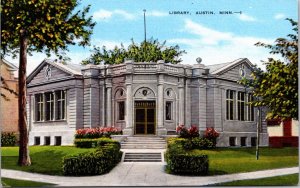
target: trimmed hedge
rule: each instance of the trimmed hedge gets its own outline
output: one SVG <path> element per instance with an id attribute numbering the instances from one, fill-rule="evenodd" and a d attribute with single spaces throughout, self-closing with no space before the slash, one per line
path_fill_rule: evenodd
<path id="1" fill-rule="evenodd" d="M 172 172 L 176 174 L 180 174 L 199 175 L 206 175 L 208 174 L 209 164 L 208 156 L 206 155 L 186 154 L 174 154 L 168 155 L 167 153 L 167 159 L 168 169 Z"/>
<path id="2" fill-rule="evenodd" d="M 89 139 L 76 139 L 74 140 L 74 144 L 76 147 L 83 148 L 94 148 L 98 146 L 104 146 L 105 144 L 112 143 L 118 144 L 120 145 L 118 141 L 113 140 L 109 138 L 107 138 L 103 137 L 105 138 Z"/>
<path id="3" fill-rule="evenodd" d="M 17 142 L 17 138 L 16 133 L 12 132 L 5 132 L 1 133 L 1 146 L 15 146 Z"/>
<path id="4" fill-rule="evenodd" d="M 108 143 L 103 146 L 98 148 L 96 151 L 87 153 L 79 154 L 80 155 L 67 156 L 63 158 L 63 174 L 69 176 L 79 176 L 98 175 L 106 173 L 116 166 L 116 165 L 121 159 L 122 153 L 120 150 L 120 144 L 112 143 Z"/>
<path id="5" fill-rule="evenodd" d="M 206 175 L 208 174 L 209 164 L 208 155 L 190 153 L 186 150 L 188 150 L 192 149 L 194 144 L 199 145 L 200 147 L 199 141 L 202 141 L 202 139 L 195 138 L 194 143 L 193 141 L 189 139 L 179 138 L 172 138 L 167 140 L 168 144 L 167 150 L 165 155 L 166 157 L 167 167 L 168 171 L 169 169 L 172 173 L 177 174 L 202 175 Z"/>

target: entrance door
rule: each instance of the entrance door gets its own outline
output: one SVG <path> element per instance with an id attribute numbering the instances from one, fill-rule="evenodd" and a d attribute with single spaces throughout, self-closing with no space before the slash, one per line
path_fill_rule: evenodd
<path id="1" fill-rule="evenodd" d="M 136 101 L 135 104 L 135 134 L 155 134 L 155 102 L 153 101 Z"/>

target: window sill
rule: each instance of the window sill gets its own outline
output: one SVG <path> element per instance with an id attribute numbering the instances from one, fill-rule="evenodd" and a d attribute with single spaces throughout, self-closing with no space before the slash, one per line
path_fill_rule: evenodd
<path id="1" fill-rule="evenodd" d="M 63 120 L 56 120 L 48 121 L 50 120 L 44 121 L 35 121 L 32 123 L 46 123 L 59 122 L 64 122 L 68 121 L 65 119 Z"/>

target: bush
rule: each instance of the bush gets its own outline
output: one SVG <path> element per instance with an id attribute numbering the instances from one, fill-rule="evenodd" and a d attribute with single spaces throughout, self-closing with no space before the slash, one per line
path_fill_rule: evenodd
<path id="1" fill-rule="evenodd" d="M 15 146 L 17 142 L 17 137 L 15 133 L 13 132 L 5 132 L 1 133 L 1 146 Z"/>
<path id="2" fill-rule="evenodd" d="M 209 156 L 200 154 L 189 153 L 186 151 L 194 148 L 194 147 L 204 143 L 208 143 L 210 141 L 206 139 L 195 138 L 191 139 L 179 138 L 171 138 L 167 140 L 168 146 L 165 156 L 166 157 L 167 167 L 172 173 L 179 174 L 205 175 L 208 173 L 208 157 Z"/>
<path id="3" fill-rule="evenodd" d="M 208 157 L 207 155 L 187 154 L 168 154 L 168 150 L 166 155 L 167 157 L 167 167 L 172 173 L 179 174 L 198 175 L 206 175 L 208 174 L 209 164 Z"/>
<path id="4" fill-rule="evenodd" d="M 213 142 L 215 148 L 216 144 L 216 141 L 219 136 L 219 133 L 213 128 L 207 128 L 204 135 L 204 138 L 206 138 Z"/>
<path id="5" fill-rule="evenodd" d="M 210 140 L 206 138 L 193 138 L 191 141 L 192 145 L 192 149 L 208 149 L 213 148 L 215 147 L 214 143 Z"/>
<path id="6" fill-rule="evenodd" d="M 80 129 L 76 130 L 75 138 L 91 138 L 89 139 L 95 138 L 108 137 L 109 139 L 111 135 L 118 135 L 122 134 L 122 130 L 118 128 L 112 127 L 99 127 L 95 128 L 88 128 Z"/>
<path id="7" fill-rule="evenodd" d="M 119 144 L 120 146 L 119 142 L 116 141 L 109 138 L 103 137 L 105 138 L 89 139 L 76 139 L 74 140 L 74 144 L 76 147 L 83 148 L 94 148 L 98 146 L 103 146 L 108 143 L 112 143 Z"/>
<path id="8" fill-rule="evenodd" d="M 63 173 L 64 175 L 73 176 L 79 176 L 98 175 L 106 173 L 116 166 L 116 165 L 121 159 L 122 153 L 120 150 L 120 145 L 112 142 L 113 143 L 108 143 L 101 147 L 97 148 L 97 150 L 92 152 L 80 154 L 79 155 L 67 156 L 63 158 Z"/>
<path id="9" fill-rule="evenodd" d="M 176 131 L 179 135 L 180 138 L 190 138 L 199 137 L 199 131 L 197 127 L 193 125 L 192 124 L 191 128 L 187 129 L 184 125 L 179 125 L 178 127 L 177 125 Z"/>

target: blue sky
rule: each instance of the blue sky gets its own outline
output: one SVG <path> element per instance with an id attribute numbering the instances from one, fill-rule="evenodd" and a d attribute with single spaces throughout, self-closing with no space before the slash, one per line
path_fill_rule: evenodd
<path id="1" fill-rule="evenodd" d="M 200 57 L 204 60 L 201 62 L 207 65 L 221 63 L 232 61 L 238 58 L 247 58 L 253 63 L 262 66 L 261 60 L 266 60 L 270 55 L 267 50 L 253 46 L 258 41 L 269 43 L 273 43 L 276 38 L 280 37 L 284 37 L 291 32 L 291 27 L 289 23 L 285 18 L 292 18 L 297 21 L 297 0 L 162 0 L 145 0 L 141 1 L 135 0 L 82 0 L 80 7 L 91 5 L 90 14 L 97 23 L 94 29 L 94 33 L 91 41 L 92 45 L 101 46 L 105 45 L 107 48 L 111 48 L 122 43 L 127 46 L 132 38 L 137 42 L 141 42 L 144 38 L 143 15 L 143 9 L 146 9 L 147 35 L 148 39 L 152 37 L 161 41 L 167 40 L 167 45 L 179 45 L 181 49 L 187 52 L 182 58 L 184 64 L 196 64 L 195 58 Z M 91 47 L 84 48 L 70 46 L 68 54 L 71 58 L 73 63 L 78 63 L 89 56 Z M 47 56 L 43 54 L 34 53 L 32 57 L 28 57 L 28 74 Z M 174 11 L 189 11 L 189 15 L 179 15 L 169 14 Z M 197 15 L 196 11 L 211 11 L 215 14 L 205 14 Z M 221 11 L 243 12 L 226 15 L 218 13 Z M 7 59 L 10 61 L 17 64 L 18 60 Z"/>

